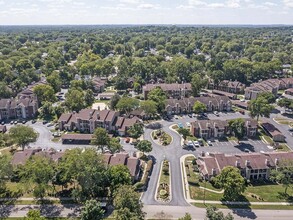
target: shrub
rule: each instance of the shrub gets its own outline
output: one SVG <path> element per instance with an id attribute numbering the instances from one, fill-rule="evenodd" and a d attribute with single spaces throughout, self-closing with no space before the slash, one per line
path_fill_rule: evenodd
<path id="1" fill-rule="evenodd" d="M 161 189 L 159 193 L 160 194 L 160 198 L 165 199 L 167 198 L 169 194 L 168 194 L 167 190 Z"/>
<path id="2" fill-rule="evenodd" d="M 134 184 L 134 188 L 137 190 L 143 189 L 145 187 L 145 183 L 141 182 L 138 182 Z"/>

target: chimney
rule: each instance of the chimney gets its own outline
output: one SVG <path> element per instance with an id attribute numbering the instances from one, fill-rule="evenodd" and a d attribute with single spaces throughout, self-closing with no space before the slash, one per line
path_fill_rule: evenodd
<path id="1" fill-rule="evenodd" d="M 277 158 L 275 158 L 275 165 L 279 165 L 279 159 Z"/>
<path id="2" fill-rule="evenodd" d="M 212 175 L 215 176 L 216 174 L 216 169 L 212 168 Z"/>
<path id="3" fill-rule="evenodd" d="M 246 160 L 245 163 L 246 168 L 247 167 L 250 166 L 250 160 Z"/>
<path id="4" fill-rule="evenodd" d="M 235 166 L 239 168 L 240 166 L 240 162 L 241 161 L 237 160 L 236 159 Z"/>
<path id="5" fill-rule="evenodd" d="M 265 165 L 268 166 L 270 166 L 270 160 L 268 159 L 265 160 Z"/>

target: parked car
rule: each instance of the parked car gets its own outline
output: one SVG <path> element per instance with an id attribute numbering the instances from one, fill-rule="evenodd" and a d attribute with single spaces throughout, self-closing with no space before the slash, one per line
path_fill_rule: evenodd
<path id="1" fill-rule="evenodd" d="M 192 141 L 188 141 L 187 144 L 188 147 L 194 147 L 194 145 Z"/>
<path id="2" fill-rule="evenodd" d="M 125 142 L 128 143 L 130 142 L 130 138 L 126 138 Z"/>
<path id="3" fill-rule="evenodd" d="M 49 122 L 45 120 L 44 119 L 43 124 L 47 124 Z"/>
<path id="4" fill-rule="evenodd" d="M 34 118 L 32 121 L 32 124 L 36 123 L 36 120 Z"/>
<path id="5" fill-rule="evenodd" d="M 189 127 L 191 126 L 191 123 L 190 122 L 186 122 L 186 126 Z"/>
<path id="6" fill-rule="evenodd" d="M 210 146 L 212 146 L 212 142 L 209 140 L 208 139 L 207 144 Z"/>
<path id="7" fill-rule="evenodd" d="M 192 114 L 188 114 L 188 115 L 191 119 L 193 116 Z"/>
<path id="8" fill-rule="evenodd" d="M 239 110 L 239 114 L 240 113 L 244 115 L 245 113 L 245 111 L 243 110 Z"/>
<path id="9" fill-rule="evenodd" d="M 22 124 L 25 124 L 27 122 L 24 120 L 23 119 Z"/>
<path id="10" fill-rule="evenodd" d="M 202 113 L 202 116 L 207 118 L 208 117 L 207 113 Z"/>
<path id="11" fill-rule="evenodd" d="M 174 115 L 174 119 L 179 119 L 179 116 L 178 115 Z"/>
<path id="12" fill-rule="evenodd" d="M 18 124 L 18 121 L 16 120 L 15 119 L 14 124 Z"/>
<path id="13" fill-rule="evenodd" d="M 196 147 L 200 147 L 200 143 L 197 141 L 193 141 L 193 145 Z"/>
<path id="14" fill-rule="evenodd" d="M 14 121 L 10 121 L 10 124 L 14 124 Z"/>
<path id="15" fill-rule="evenodd" d="M 219 117 L 219 113 L 216 111 L 213 112 L 214 114 L 215 115 L 218 117 Z"/>
<path id="16" fill-rule="evenodd" d="M 3 121 L 0 123 L 3 125 L 6 123 Z"/>
<path id="17" fill-rule="evenodd" d="M 288 130 L 289 132 L 293 132 L 293 128 L 289 128 Z"/>
<path id="18" fill-rule="evenodd" d="M 198 116 L 194 113 L 193 112 L 192 117 L 196 118 L 194 117 L 196 117 Z"/>
<path id="19" fill-rule="evenodd" d="M 182 123 L 178 123 L 178 127 L 181 128 L 183 128 L 183 124 Z"/>

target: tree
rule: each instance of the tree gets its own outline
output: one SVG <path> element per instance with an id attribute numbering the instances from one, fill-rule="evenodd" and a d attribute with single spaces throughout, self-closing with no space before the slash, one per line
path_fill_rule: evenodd
<path id="1" fill-rule="evenodd" d="M 148 97 L 148 100 L 154 101 L 156 103 L 157 109 L 158 112 L 161 113 L 165 110 L 165 103 L 167 96 L 165 92 L 159 87 L 157 87 L 153 89 L 148 93 L 147 99 Z"/>
<path id="2" fill-rule="evenodd" d="M 128 132 L 129 135 L 135 139 L 138 139 L 143 133 L 143 124 L 139 123 L 135 123 L 134 125 L 129 128 L 127 132 Z"/>
<path id="3" fill-rule="evenodd" d="M 75 89 L 70 89 L 67 94 L 66 92 L 65 99 L 65 106 L 71 111 L 79 111 L 85 107 L 84 104 L 84 93 L 82 91 Z"/>
<path id="4" fill-rule="evenodd" d="M 191 83 L 193 96 L 199 96 L 201 89 L 202 89 L 206 86 L 208 81 L 198 74 L 193 74 Z"/>
<path id="5" fill-rule="evenodd" d="M 54 175 L 54 164 L 52 160 L 49 157 L 36 155 L 29 159 L 22 168 L 21 171 L 20 175 L 22 180 L 23 181 L 34 184 L 34 196 L 38 198 L 42 198 L 45 196 L 46 190 L 47 189 L 49 188 L 49 184 L 52 180 Z"/>
<path id="6" fill-rule="evenodd" d="M 192 220 L 192 218 L 190 214 L 188 213 L 186 213 L 184 217 L 177 219 L 180 220 Z"/>
<path id="7" fill-rule="evenodd" d="M 114 198 L 114 208 L 115 206 L 114 213 L 114 218 L 117 220 L 127 220 L 132 219 L 143 220 L 146 214 L 142 211 L 143 205 L 140 200 L 140 195 L 136 192 L 135 192 L 133 187 L 131 186 L 125 185 L 120 186 L 115 193 Z"/>
<path id="8" fill-rule="evenodd" d="M 101 207 L 100 203 L 93 199 L 85 201 L 85 204 L 82 209 L 81 214 L 81 220 L 100 220 L 104 218 L 104 214 L 105 212 Z"/>
<path id="9" fill-rule="evenodd" d="M 152 145 L 150 141 L 146 140 L 141 140 L 143 141 L 139 141 L 137 145 L 136 144 L 135 148 L 144 153 L 148 153 L 152 151 Z"/>
<path id="10" fill-rule="evenodd" d="M 221 172 L 218 176 L 214 177 L 213 181 L 214 181 L 216 186 L 224 189 L 224 199 L 232 201 L 236 200 L 245 190 L 246 186 L 245 185 L 245 180 L 240 174 L 240 172 L 238 168 L 230 166 L 226 166 Z"/>
<path id="11" fill-rule="evenodd" d="M 0 82 L 0 98 L 10 98 L 12 96 L 12 92 L 10 88 L 3 82 Z"/>
<path id="12" fill-rule="evenodd" d="M 151 100 L 145 100 L 147 101 L 142 101 L 140 104 L 140 108 L 144 111 L 147 117 L 153 117 L 157 112 L 157 106 L 155 102 Z"/>
<path id="13" fill-rule="evenodd" d="M 269 104 L 271 104 L 275 103 L 276 99 L 275 95 L 272 93 L 268 92 L 264 92 L 260 94 L 259 93 L 258 97 L 262 97 L 266 100 L 267 100 Z"/>
<path id="14" fill-rule="evenodd" d="M 109 107 L 111 110 L 115 110 L 116 108 L 117 103 L 118 103 L 121 98 L 119 95 L 120 94 L 115 94 L 111 99 L 109 103 Z"/>
<path id="15" fill-rule="evenodd" d="M 241 118 L 237 118 L 239 119 L 234 119 L 229 121 L 228 124 L 230 129 L 238 139 L 240 139 L 244 137 L 245 133 L 245 121 Z"/>
<path id="16" fill-rule="evenodd" d="M 41 210 L 32 210 L 32 209 L 28 211 L 27 216 L 23 219 L 26 220 L 45 220 L 45 217 L 42 217 L 40 211 Z"/>
<path id="17" fill-rule="evenodd" d="M 279 100 L 277 104 L 281 107 L 284 107 L 288 109 L 288 108 L 292 108 L 293 110 L 293 100 L 288 98 L 283 98 Z"/>
<path id="18" fill-rule="evenodd" d="M 103 151 L 105 146 L 108 146 L 110 141 L 110 138 L 107 132 L 104 128 L 99 128 L 95 129 L 95 130 L 93 134 L 93 138 L 91 142 L 92 146 L 93 145 L 99 146 L 97 147 Z"/>
<path id="19" fill-rule="evenodd" d="M 38 135 L 34 130 L 33 128 L 26 126 L 22 125 L 18 125 L 13 127 L 9 130 L 9 134 L 14 143 L 15 143 L 22 148 L 23 151 L 25 147 L 26 146 L 30 143 L 35 142 L 38 136 Z"/>
<path id="20" fill-rule="evenodd" d="M 95 100 L 94 94 L 92 90 L 89 89 L 85 91 L 84 97 L 85 107 L 91 107 Z"/>
<path id="21" fill-rule="evenodd" d="M 248 108 L 250 112 L 251 117 L 254 118 L 256 117 L 258 122 L 260 116 L 264 117 L 268 117 L 270 116 L 270 112 L 273 110 L 273 106 L 269 104 L 267 100 L 266 99 L 262 97 L 259 97 L 255 99 L 250 101 L 248 105 Z"/>
<path id="22" fill-rule="evenodd" d="M 206 216 L 207 220 L 232 220 L 235 218 L 229 213 L 228 212 L 227 216 L 224 216 L 223 212 L 219 211 L 218 210 L 216 207 L 212 206 L 208 206 L 206 209 Z"/>
<path id="23" fill-rule="evenodd" d="M 197 114 L 205 112 L 207 110 L 206 105 L 199 101 L 197 101 L 194 103 L 193 110 L 196 114 Z"/>
<path id="24" fill-rule="evenodd" d="M 182 135 L 182 136 L 185 141 L 187 137 L 190 136 L 190 131 L 187 129 L 183 128 L 179 128 L 178 131 L 178 133 Z"/>
<path id="25" fill-rule="evenodd" d="M 2 191 L 6 188 L 5 183 L 12 175 L 12 171 L 11 158 L 6 154 L 1 154 L 0 157 L 0 165 L 1 169 L 0 176 L 0 191 Z"/>
<path id="26" fill-rule="evenodd" d="M 136 109 L 139 105 L 139 101 L 137 99 L 126 97 L 122 97 L 118 102 L 116 106 L 116 108 L 123 112 L 126 112 L 124 113 L 129 114 L 132 110 Z"/>
<path id="27" fill-rule="evenodd" d="M 41 103 L 45 101 L 50 102 L 55 102 L 57 100 L 55 94 L 55 92 L 52 86 L 48 85 L 45 85 L 42 84 L 35 86 L 33 90 L 34 93 L 37 97 L 39 103 Z"/>
<path id="28" fill-rule="evenodd" d="M 122 144 L 121 146 L 120 142 L 119 138 L 118 138 L 112 137 L 114 138 L 111 138 L 108 144 L 108 148 L 112 154 L 119 152 L 122 150 Z"/>
<path id="29" fill-rule="evenodd" d="M 287 194 L 287 190 L 289 186 L 293 183 L 292 172 L 293 174 L 293 162 L 288 160 L 282 160 L 284 161 L 280 161 L 276 169 L 272 170 L 271 171 L 270 175 L 270 179 L 275 182 L 281 184 L 285 187 L 285 194 Z"/>
<path id="30" fill-rule="evenodd" d="M 49 83 L 54 90 L 55 92 L 56 93 L 60 91 L 62 83 L 61 76 L 60 78 L 59 72 L 55 71 L 53 71 L 51 75 L 46 78 L 47 82 Z"/>
<path id="31" fill-rule="evenodd" d="M 132 182 L 130 172 L 128 168 L 124 165 L 117 165 L 113 166 L 110 166 L 108 170 L 107 171 L 107 175 L 109 180 L 110 190 L 111 195 L 113 194 L 116 189 L 123 185 L 131 185 Z"/>

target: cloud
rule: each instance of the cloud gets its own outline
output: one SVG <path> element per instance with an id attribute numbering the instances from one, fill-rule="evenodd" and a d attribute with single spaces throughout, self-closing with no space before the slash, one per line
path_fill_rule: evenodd
<path id="1" fill-rule="evenodd" d="M 140 0 L 119 0 L 120 3 L 133 4 L 138 4 L 143 2 Z"/>
<path id="2" fill-rule="evenodd" d="M 223 2 L 219 2 L 209 3 L 204 1 L 198 0 L 188 0 L 188 4 L 187 6 L 181 5 L 176 8 L 192 8 L 196 6 L 196 7 L 211 8 L 238 8 L 242 5 L 240 5 L 241 1 L 239 0 L 227 0 Z"/>
<path id="3" fill-rule="evenodd" d="M 271 7 L 272 6 L 277 6 L 277 4 L 272 2 L 265 2 L 264 5 L 267 6 Z"/>
<path id="4" fill-rule="evenodd" d="M 291 7 L 289 8 L 293 7 L 293 0 L 283 0 L 283 4 L 287 7 Z"/>
<path id="5" fill-rule="evenodd" d="M 156 6 L 152 4 L 148 4 L 144 3 L 146 4 L 141 4 L 137 7 L 140 9 L 155 9 L 156 7 Z"/>

